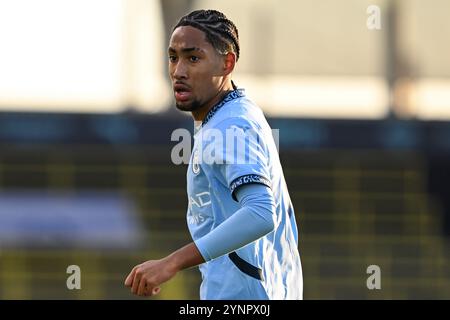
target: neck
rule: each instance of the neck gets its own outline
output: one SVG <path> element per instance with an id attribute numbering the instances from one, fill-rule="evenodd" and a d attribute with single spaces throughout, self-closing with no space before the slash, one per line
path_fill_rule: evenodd
<path id="1" fill-rule="evenodd" d="M 210 110 L 218 103 L 230 92 L 234 90 L 234 89 L 232 84 L 230 80 L 226 85 L 222 86 L 215 96 L 206 103 L 205 105 L 198 109 L 194 111 L 192 111 L 192 115 L 194 119 L 194 121 L 198 122 L 202 122 Z"/>

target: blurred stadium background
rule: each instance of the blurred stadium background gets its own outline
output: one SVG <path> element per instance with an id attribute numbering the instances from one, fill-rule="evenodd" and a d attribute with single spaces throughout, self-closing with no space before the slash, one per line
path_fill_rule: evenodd
<path id="1" fill-rule="evenodd" d="M 171 133 L 178 128 L 193 129 L 191 118 L 174 110 L 166 68 L 165 52 L 171 28 L 180 16 L 195 8 L 215 8 L 223 11 L 239 26 L 243 53 L 234 79 L 267 113 L 273 128 L 280 129 L 280 154 L 299 223 L 305 299 L 450 299 L 450 59 L 450 2 L 443 0 L 345 0 L 287 0 L 283 1 L 229 0 L 0 0 L 0 299 L 133 299 L 123 282 L 131 267 L 145 260 L 159 258 L 191 240 L 186 225 L 185 166 L 171 163 Z M 164 286 L 158 299 L 198 299 L 199 273 L 194 269 L 183 272 Z M 74 264 L 81 267 L 81 290 L 66 289 L 67 267 Z M 367 266 L 378 265 L 381 269 L 381 290 L 367 290 Z M 366 24 L 370 4 L 381 8 L 381 30 L 369 30 Z"/>

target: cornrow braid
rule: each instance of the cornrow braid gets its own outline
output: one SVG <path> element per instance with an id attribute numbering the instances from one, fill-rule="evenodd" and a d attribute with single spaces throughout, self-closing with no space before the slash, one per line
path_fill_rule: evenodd
<path id="1" fill-rule="evenodd" d="M 196 10 L 182 17 L 175 27 L 174 26 L 173 31 L 177 28 L 183 26 L 191 26 L 200 30 L 206 34 L 207 39 L 220 54 L 225 54 L 231 51 L 236 54 L 236 60 L 239 60 L 240 51 L 238 30 L 233 22 L 226 17 L 223 13 L 215 10 Z"/>

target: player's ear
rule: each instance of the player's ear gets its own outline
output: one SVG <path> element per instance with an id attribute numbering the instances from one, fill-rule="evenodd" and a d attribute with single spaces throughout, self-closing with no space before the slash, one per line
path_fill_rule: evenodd
<path id="1" fill-rule="evenodd" d="M 228 52 L 224 57 L 224 65 L 223 69 L 226 76 L 227 75 L 233 72 L 234 69 L 236 64 L 236 54 L 232 52 Z"/>

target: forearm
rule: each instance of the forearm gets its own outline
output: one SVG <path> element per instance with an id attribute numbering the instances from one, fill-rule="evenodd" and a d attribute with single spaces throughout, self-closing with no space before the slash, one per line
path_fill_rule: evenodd
<path id="1" fill-rule="evenodd" d="M 196 266 L 205 262 L 203 257 L 194 242 L 192 242 L 177 250 L 166 257 L 167 261 L 174 267 L 176 271 L 180 271 L 192 267 Z"/>
<path id="2" fill-rule="evenodd" d="M 261 185 L 244 186 L 237 196 L 243 206 L 225 221 L 205 236 L 195 241 L 196 246 L 205 260 L 207 261 L 211 260 L 238 249 L 262 237 L 273 230 L 275 226 L 274 218 L 275 216 L 275 203 L 270 189 Z"/>
<path id="3" fill-rule="evenodd" d="M 275 205 L 273 197 L 269 188 L 261 185 L 254 185 L 250 186 L 245 186 L 237 192 L 237 197 L 242 205 L 242 208 L 237 211 L 229 218 L 205 236 L 177 250 L 165 258 L 170 265 L 176 272 L 182 270 L 193 267 L 238 249 L 256 240 L 270 232 L 274 229 L 274 217 Z"/>

